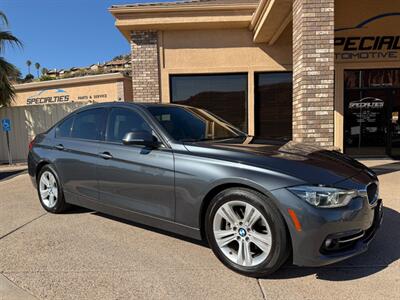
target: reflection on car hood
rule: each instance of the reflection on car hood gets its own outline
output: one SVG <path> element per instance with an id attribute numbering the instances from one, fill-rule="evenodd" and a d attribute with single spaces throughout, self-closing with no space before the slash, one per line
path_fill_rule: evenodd
<path id="1" fill-rule="evenodd" d="M 364 170 L 370 172 L 366 167 L 355 160 L 348 157 L 336 151 L 327 150 L 314 146 L 291 142 L 286 143 L 277 141 L 263 140 L 251 137 L 244 140 L 236 139 L 232 139 L 220 141 L 209 141 L 185 143 L 186 148 L 195 155 L 219 159 L 247 164 L 283 173 L 300 179 L 311 184 L 317 184 L 332 185 L 355 175 Z"/>

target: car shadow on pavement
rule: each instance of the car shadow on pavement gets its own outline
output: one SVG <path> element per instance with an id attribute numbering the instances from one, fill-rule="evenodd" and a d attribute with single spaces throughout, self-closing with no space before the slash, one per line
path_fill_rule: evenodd
<path id="1" fill-rule="evenodd" d="M 400 169 L 400 163 L 396 162 L 397 163 L 391 163 L 379 165 L 375 166 L 371 168 L 377 175 L 383 175 L 391 173 L 398 172 Z"/>
<path id="2" fill-rule="evenodd" d="M 384 207 L 384 220 L 376 235 L 374 240 L 370 243 L 368 251 L 364 253 L 339 263 L 333 264 L 328 266 L 312 268 L 302 267 L 287 265 L 265 279 L 285 279 L 302 277 L 314 274 L 318 279 L 330 281 L 344 281 L 357 279 L 369 276 L 383 270 L 400 258 L 400 213 L 392 209 Z"/>
<path id="3" fill-rule="evenodd" d="M 66 215 L 71 214 L 81 214 L 93 212 L 93 210 L 86 208 L 73 205 L 72 206 L 72 207 L 66 211 L 65 210 L 62 214 Z"/>
<path id="4" fill-rule="evenodd" d="M 204 247 L 210 248 L 209 247 L 206 241 L 198 240 L 177 234 L 157 228 L 146 225 L 132 221 L 113 216 L 109 215 L 99 212 L 93 212 L 93 214 L 102 217 L 106 218 L 123 223 L 129 225 L 137 227 L 157 233 L 169 236 L 173 238 L 194 244 Z"/>
<path id="5" fill-rule="evenodd" d="M 1 171 L 0 174 L 0 181 L 4 180 L 8 180 L 23 173 L 27 173 L 27 170 L 25 169 L 21 169 L 19 170 L 5 171 Z"/>

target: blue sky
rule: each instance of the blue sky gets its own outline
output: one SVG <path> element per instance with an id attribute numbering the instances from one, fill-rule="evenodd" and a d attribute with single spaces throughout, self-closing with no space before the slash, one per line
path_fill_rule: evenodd
<path id="1" fill-rule="evenodd" d="M 27 72 L 26 60 L 31 60 L 33 64 L 38 61 L 42 66 L 51 69 L 55 68 L 59 69 L 75 66 L 84 66 L 109 60 L 118 55 L 129 53 L 130 47 L 127 41 L 114 25 L 114 19 L 107 9 L 110 5 L 143 2 L 160 2 L 164 0 L 0 0 L 0 10 L 6 14 L 9 20 L 9 30 L 24 43 L 23 49 L 17 49 L 7 48 L 4 55 L 8 61 L 16 65 L 21 71 L 24 76 Z M 36 70 L 31 67 L 31 73 L 36 74 Z"/>

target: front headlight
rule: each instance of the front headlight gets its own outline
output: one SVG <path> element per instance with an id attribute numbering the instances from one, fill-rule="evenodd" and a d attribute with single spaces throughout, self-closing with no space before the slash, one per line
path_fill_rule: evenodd
<path id="1" fill-rule="evenodd" d="M 335 188 L 314 186 L 297 186 L 295 187 L 288 188 L 292 193 L 314 206 L 321 208 L 329 208 L 342 207 L 347 205 L 352 199 L 358 195 L 358 192 L 355 190 L 344 190 Z"/>

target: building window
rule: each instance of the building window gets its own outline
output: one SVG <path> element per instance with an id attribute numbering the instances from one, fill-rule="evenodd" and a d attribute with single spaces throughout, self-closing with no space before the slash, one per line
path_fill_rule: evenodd
<path id="1" fill-rule="evenodd" d="M 181 104 L 192 106 L 205 109 L 221 117 L 230 123 L 234 125 L 243 131 L 247 132 L 247 74 L 224 74 L 222 75 L 175 75 L 170 77 L 171 102 Z"/>
<path id="2" fill-rule="evenodd" d="M 258 137 L 273 138 L 292 139 L 292 72 L 281 72 L 277 73 L 255 73 L 255 132 Z"/>

